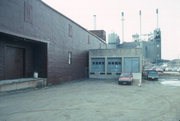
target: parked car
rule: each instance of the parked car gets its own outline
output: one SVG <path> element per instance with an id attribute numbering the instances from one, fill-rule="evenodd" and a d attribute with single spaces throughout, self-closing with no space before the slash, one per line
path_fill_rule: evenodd
<path id="1" fill-rule="evenodd" d="M 178 67 L 173 67 L 172 70 L 173 72 L 177 72 L 178 71 Z"/>
<path id="2" fill-rule="evenodd" d="M 154 69 L 158 72 L 164 73 L 162 72 L 165 71 L 161 68 L 158 68 Z"/>
<path id="3" fill-rule="evenodd" d="M 143 78 L 147 79 L 150 80 L 148 79 L 154 80 L 158 80 L 159 76 L 157 71 L 155 70 L 146 70 L 148 71 L 144 71 L 143 74 Z"/>
<path id="4" fill-rule="evenodd" d="M 171 67 L 167 67 L 166 66 L 165 71 L 172 71 L 172 68 Z"/>
<path id="5" fill-rule="evenodd" d="M 121 84 L 127 84 L 131 85 L 133 81 L 133 74 L 132 73 L 128 73 L 125 72 L 121 73 L 121 74 L 119 78 L 118 82 L 119 86 Z"/>
<path id="6" fill-rule="evenodd" d="M 179 69 L 178 67 L 177 72 L 180 72 L 180 68 Z"/>

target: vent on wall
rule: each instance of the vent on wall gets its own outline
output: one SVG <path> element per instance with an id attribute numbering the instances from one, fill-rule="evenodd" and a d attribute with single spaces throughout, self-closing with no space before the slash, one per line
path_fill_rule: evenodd
<path id="1" fill-rule="evenodd" d="M 24 1 L 24 22 L 31 24 L 33 23 L 33 11 L 32 6 L 28 1 Z"/>

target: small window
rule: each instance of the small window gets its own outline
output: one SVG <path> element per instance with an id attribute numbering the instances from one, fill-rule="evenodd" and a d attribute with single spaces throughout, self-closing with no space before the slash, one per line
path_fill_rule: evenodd
<path id="1" fill-rule="evenodd" d="M 119 63 L 120 66 L 121 64 L 121 62 L 117 62 Z"/>
<path id="2" fill-rule="evenodd" d="M 106 63 L 102 62 L 103 65 Z"/>
<path id="3" fill-rule="evenodd" d="M 72 64 L 72 52 L 68 52 L 68 64 Z"/>
<path id="4" fill-rule="evenodd" d="M 88 34 L 88 44 L 90 44 L 90 38 Z"/>
<path id="5" fill-rule="evenodd" d="M 98 63 L 101 64 L 101 62 Z"/>
<path id="6" fill-rule="evenodd" d="M 111 63 L 114 65 L 114 62 Z"/>
<path id="7" fill-rule="evenodd" d="M 96 62 L 96 65 L 98 65 L 98 62 Z"/>
<path id="8" fill-rule="evenodd" d="M 118 65 L 118 62 L 115 62 L 115 65 Z"/>
<path id="9" fill-rule="evenodd" d="M 101 43 L 99 43 L 99 47 L 101 50 Z"/>
<path id="10" fill-rule="evenodd" d="M 94 72 L 90 72 L 90 74 L 96 74 Z"/>
<path id="11" fill-rule="evenodd" d="M 95 65 L 95 62 L 94 62 L 91 64 Z"/>
<path id="12" fill-rule="evenodd" d="M 109 66 L 111 63 L 112 62 L 108 62 Z"/>
<path id="13" fill-rule="evenodd" d="M 25 1 L 24 4 L 24 21 L 27 23 L 32 24 L 33 18 L 33 9 L 31 4 L 27 1 Z"/>
<path id="14" fill-rule="evenodd" d="M 69 24 L 68 27 L 68 33 L 69 37 L 73 38 L 72 37 L 73 33 L 72 29 L 72 25 Z"/>

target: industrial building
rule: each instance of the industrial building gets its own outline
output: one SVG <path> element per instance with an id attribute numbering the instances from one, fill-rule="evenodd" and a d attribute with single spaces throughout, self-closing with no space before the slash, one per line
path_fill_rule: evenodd
<path id="1" fill-rule="evenodd" d="M 119 44 L 121 43 L 117 41 L 117 39 L 112 39 L 114 38 L 118 38 L 118 36 L 113 35 L 113 38 L 109 38 L 111 42 L 109 43 L 108 48 L 142 48 L 142 55 L 143 63 L 158 63 L 162 61 L 161 54 L 161 31 L 158 24 L 159 23 L 158 16 L 158 9 L 156 9 L 156 16 L 157 22 L 156 29 L 152 32 L 147 34 L 143 34 L 142 31 L 141 13 L 141 9 L 139 12 L 140 22 L 140 29 L 139 34 L 136 34 L 132 35 L 133 41 L 131 42 L 126 42 L 124 39 L 124 12 L 122 12 L 122 20 L 121 18 L 122 24 L 122 33 L 121 38 L 122 38 L 121 42 L 123 44 Z"/>
<path id="2" fill-rule="evenodd" d="M 145 34 L 144 37 L 147 37 L 143 39 L 143 36 L 139 36 L 136 38 L 132 38 L 135 40 L 132 42 L 124 42 L 124 43 L 119 45 L 119 48 L 142 48 L 142 53 L 144 62 L 145 61 L 147 61 L 151 63 L 157 63 L 161 61 L 161 33 L 160 29 L 155 29 L 153 33 L 151 34 Z"/>
<path id="3" fill-rule="evenodd" d="M 21 78 L 29 78 L 33 77 L 34 72 L 37 72 L 40 78 L 46 78 L 49 84 L 54 84 L 77 79 L 84 78 L 88 76 L 88 53 L 89 49 L 97 49 L 106 48 L 106 42 L 102 39 L 97 36 L 57 11 L 50 7 L 40 0 L 1 0 L 0 3 L 0 80 L 16 79 Z"/>
<path id="4" fill-rule="evenodd" d="M 89 51 L 89 76 L 90 78 L 111 79 L 116 79 L 120 76 L 121 72 L 132 72 L 133 74 L 134 79 L 141 79 L 142 69 L 142 49 L 140 48 L 120 48 L 116 49 L 93 49 Z"/>
<path id="5" fill-rule="evenodd" d="M 133 42 L 124 42 L 121 44 L 115 40 L 108 45 L 108 48 L 142 48 L 142 54 L 143 60 L 146 64 L 146 62 L 151 63 L 156 63 L 161 62 L 161 32 L 159 28 L 157 29 L 155 29 L 153 33 L 141 35 L 141 36 L 138 34 L 136 34 L 132 36 L 133 38 Z"/>

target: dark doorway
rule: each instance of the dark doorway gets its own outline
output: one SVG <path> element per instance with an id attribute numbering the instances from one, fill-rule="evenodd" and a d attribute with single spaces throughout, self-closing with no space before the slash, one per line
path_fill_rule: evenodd
<path id="1" fill-rule="evenodd" d="M 6 46 L 5 51 L 5 68 L 6 66 L 5 71 L 5 78 L 8 79 L 22 78 L 24 77 L 25 63 L 24 64 L 25 60 L 25 49 L 23 48 L 16 47 L 10 46 Z"/>

